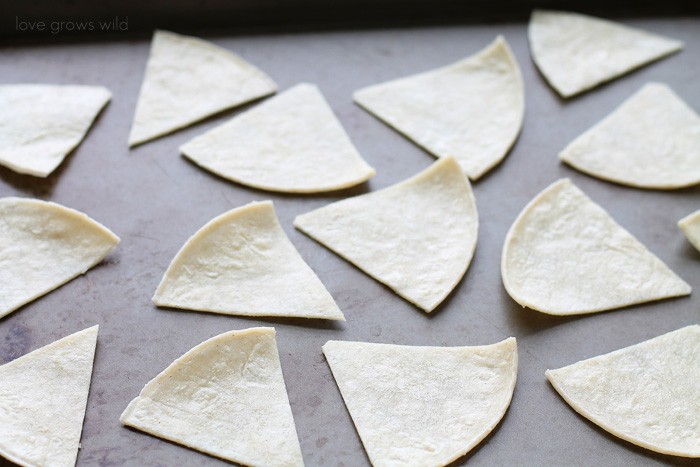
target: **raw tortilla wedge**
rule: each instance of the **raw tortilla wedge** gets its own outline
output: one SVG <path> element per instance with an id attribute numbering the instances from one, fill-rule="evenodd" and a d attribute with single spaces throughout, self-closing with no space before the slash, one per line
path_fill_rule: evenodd
<path id="1" fill-rule="evenodd" d="M 683 49 L 683 42 L 658 35 L 603 19 L 570 12 L 543 10 L 534 10 L 529 23 L 528 35 L 533 60 L 551 86 L 563 97 L 568 98 L 625 74 L 635 69 Z"/>
<path id="2" fill-rule="evenodd" d="M 280 226 L 271 201 L 251 203 L 218 216 L 203 227 L 190 238 L 173 259 L 152 299 L 156 305 L 228 314 L 255 316 L 277 316 L 327 319 L 344 321 L 344 317 L 331 296 L 309 266 L 305 263 Z"/>
<path id="3" fill-rule="evenodd" d="M 140 144 L 178 130 L 219 112 L 274 93 L 276 89 L 275 83 L 260 70 L 229 51 L 206 41 L 165 31 L 155 31 L 152 45 L 129 139 L 129 146 Z"/>
<path id="4" fill-rule="evenodd" d="M 600 356 L 581 361 L 560 369 L 547 371 L 546 376 L 557 391 L 574 410 L 610 433 L 634 444 L 661 453 L 686 457 L 700 457 L 700 406 L 698 402 L 698 389 L 700 385 L 700 326 L 694 324 L 635 345 Z"/>
<path id="5" fill-rule="evenodd" d="M 20 173 L 41 177 L 46 177 L 56 169 L 70 152 L 80 144 L 98 114 L 111 98 L 111 94 L 107 88 L 96 86 L 27 84 L 18 85 L 0 85 L 0 164 Z"/>
<path id="6" fill-rule="evenodd" d="M 94 326 L 64 338 L 12 361 L 0 367 L 0 456 L 24 467 L 70 467 L 75 465 L 77 457 L 90 386 L 99 326 Z"/>
<path id="7" fill-rule="evenodd" d="M 343 200 L 297 217 L 294 223 L 297 228 L 389 287 L 402 297 L 428 312 L 436 308 L 459 282 L 468 268 L 476 246 L 478 233 L 478 217 L 475 200 L 469 182 L 453 157 L 445 157 L 438 160 L 424 171 L 407 180 L 379 191 Z"/>
<path id="8" fill-rule="evenodd" d="M 445 466 L 467 453 L 487 436 L 499 422 L 509 406 L 516 382 L 518 360 L 516 340 L 512 337 L 496 344 L 476 347 L 426 347 L 330 341 L 324 345 L 323 351 L 373 467 L 432 467 Z"/>
<path id="9" fill-rule="evenodd" d="M 285 192 L 310 193 L 343 189 L 364 182 L 376 173 L 360 156 L 316 85 L 302 83 L 233 118 L 228 122 L 188 142 L 179 149 L 184 155 L 202 167 L 227 179 L 260 189 Z"/>
<path id="10" fill-rule="evenodd" d="M 504 38 L 499 35 L 491 44 L 477 54 L 442 68 L 368 87 L 354 93 L 355 102 L 437 157 L 453 156 L 470 179 L 476 180 L 502 160 L 513 145 L 520 131 L 524 115 L 524 91 L 522 77 L 517 63 Z"/>
<path id="11" fill-rule="evenodd" d="M 553 315 L 567 315 L 597 312 L 660 299 L 691 294 L 691 287 L 674 273 L 633 236 L 614 221 L 607 212 L 589 198 L 568 179 L 562 179 L 546 188 L 526 206 L 510 228 L 503 247 L 501 270 L 504 286 L 511 297 L 522 306 Z"/>
<path id="12" fill-rule="evenodd" d="M 295 467 L 304 465 L 282 372 L 273 328 L 252 328 L 244 330 L 227 332 L 199 344 L 174 362 L 145 386 L 138 397 L 129 404 L 120 419 L 123 424 L 217 457 L 249 466 L 273 466 Z"/>
<path id="13" fill-rule="evenodd" d="M 685 217 L 678 222 L 679 227 L 681 228 L 692 245 L 700 252 L 700 210 L 699 210 Z"/>
<path id="14" fill-rule="evenodd" d="M 0 317 L 4 316 L 25 304 L 51 291 L 90 269 L 104 258 L 119 242 L 119 238 L 102 225 L 80 212 L 55 203 L 31 199 L 9 197 L 0 199 Z"/>

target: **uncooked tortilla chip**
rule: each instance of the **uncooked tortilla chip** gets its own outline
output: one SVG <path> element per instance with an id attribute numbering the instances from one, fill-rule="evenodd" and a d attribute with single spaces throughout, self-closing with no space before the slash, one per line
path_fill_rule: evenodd
<path id="1" fill-rule="evenodd" d="M 72 467 L 76 463 L 90 385 L 98 332 L 97 325 L 64 338 L 12 361 L 0 367 L 0 455 L 19 465 L 29 467 Z"/>
<path id="2" fill-rule="evenodd" d="M 562 179 L 546 188 L 525 207 L 513 224 L 507 235 L 503 248 L 501 270 L 504 285 L 511 297 L 522 306 L 553 315 L 569 315 L 602 311 L 664 298 L 691 294 L 691 287 L 674 273 L 633 236 L 614 221 L 607 212 L 589 198 L 568 179 Z"/>
<path id="3" fill-rule="evenodd" d="M 188 142 L 180 148 L 182 153 L 199 165 L 223 177 L 248 186 L 273 191 L 305 193 L 321 192 L 342 189 L 362 183 L 376 173 L 360 156 L 317 87 L 312 84 L 302 83 L 235 117 L 228 122 Z"/>
<path id="4" fill-rule="evenodd" d="M 679 227 L 681 228 L 690 242 L 694 247 L 700 251 L 700 210 L 699 210 L 685 217 L 678 222 Z"/>
<path id="5" fill-rule="evenodd" d="M 198 38 L 185 36 L 165 31 L 155 31 L 152 45 L 129 139 L 129 146 L 140 144 L 180 129 L 226 109 L 234 107 L 275 92 L 276 84 L 260 70 L 229 51 Z"/>
<path id="6" fill-rule="evenodd" d="M 625 74 L 637 68 L 676 52 L 684 47 L 682 42 L 606 20 L 581 14 L 559 11 L 535 10 L 531 17 L 528 32 L 532 57 L 537 66 L 551 86 L 563 97 L 570 97 Z"/>
<path id="7" fill-rule="evenodd" d="M 9 197 L 0 199 L 0 317 L 7 315 L 21 306 L 51 291 L 90 269 L 104 258 L 119 242 L 119 238 L 105 227 L 82 213 L 55 203 L 31 199 Z"/>
<path id="8" fill-rule="evenodd" d="M 700 326 L 694 324 L 635 345 L 600 356 L 581 361 L 560 369 L 547 371 L 546 376 L 557 391 L 575 411 L 612 434 L 639 446 L 661 453 L 687 457 L 700 457 L 700 405 L 698 401 L 700 386 Z"/>
<path id="9" fill-rule="evenodd" d="M 251 203 L 218 216 L 204 226 L 187 241 L 170 264 L 153 298 L 155 305 L 228 314 L 255 316 L 276 316 L 318 318 L 344 321 L 344 317 L 331 296 L 311 269 L 303 260 L 285 234 L 278 221 L 271 201 Z"/>
<path id="10" fill-rule="evenodd" d="M 282 372 L 273 328 L 252 328 L 244 330 L 227 332 L 212 338 L 196 346 L 174 362 L 145 386 L 138 397 L 132 401 L 121 416 L 121 423 L 220 458 L 250 466 L 274 466 L 295 467 L 304 465 Z"/>
<path id="11" fill-rule="evenodd" d="M 497 425 L 509 406 L 516 382 L 518 359 L 515 337 L 496 344 L 474 347 L 426 347 L 330 341 L 324 345 L 323 351 L 367 453 L 374 467 L 400 467 L 404 466 L 427 467 L 444 466 L 464 455 L 485 438 Z"/>
<path id="12" fill-rule="evenodd" d="M 354 93 L 355 102 L 437 157 L 453 156 L 470 179 L 476 180 L 502 160 L 510 149 L 519 134 L 524 116 L 524 94 L 522 77 L 517 63 L 506 41 L 499 35 L 489 46 L 476 54 L 446 67 L 368 87 Z"/>
<path id="13" fill-rule="evenodd" d="M 46 177 L 56 169 L 70 152 L 80 144 L 99 112 L 111 98 L 111 94 L 107 88 L 96 86 L 22 84 L 20 85 L 0 85 L 0 164 L 20 173 L 42 177 Z"/>
<path id="14" fill-rule="evenodd" d="M 478 233 L 478 217 L 475 200 L 469 182 L 453 157 L 440 158 L 427 169 L 411 178 L 388 188 L 337 202 L 297 217 L 294 223 L 297 228 L 355 265 L 377 280 L 392 288 L 400 296 L 428 312 L 438 306 L 459 282 L 468 268 L 476 246 Z"/>

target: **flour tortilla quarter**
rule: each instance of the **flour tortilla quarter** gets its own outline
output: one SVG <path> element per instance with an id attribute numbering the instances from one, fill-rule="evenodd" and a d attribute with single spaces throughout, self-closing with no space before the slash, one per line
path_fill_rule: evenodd
<path id="1" fill-rule="evenodd" d="M 374 170 L 362 159 L 317 87 L 312 84 L 302 83 L 235 117 L 226 123 L 186 143 L 180 149 L 185 156 L 204 168 L 218 175 L 242 184 L 265 190 L 298 193 L 311 193 L 343 189 L 364 182 L 375 174 Z"/>
<path id="2" fill-rule="evenodd" d="M 700 252 L 700 210 L 699 210 L 685 217 L 678 222 L 679 227 L 681 228 L 692 245 Z"/>
<path id="3" fill-rule="evenodd" d="M 249 466 L 299 467 L 304 465 L 282 372 L 273 328 L 251 328 L 244 330 L 224 333 L 199 344 L 174 362 L 145 386 L 138 397 L 129 404 L 120 419 L 123 424 L 217 457 Z"/>
<path id="4" fill-rule="evenodd" d="M 165 31 L 155 31 L 152 45 L 129 139 L 129 147 L 149 141 L 187 126 L 219 112 L 276 92 L 276 84 L 260 70 L 229 51 L 198 38 L 185 36 Z"/>
<path id="5" fill-rule="evenodd" d="M 671 39 L 607 20 L 570 12 L 543 10 L 534 10 L 530 20 L 528 33 L 532 57 L 537 66 L 551 86 L 563 97 L 571 97 L 682 49 L 684 44 L 680 41 Z"/>
<path id="6" fill-rule="evenodd" d="M 18 85 L 0 85 L 0 164 L 20 173 L 41 177 L 46 177 L 56 169 L 68 154 L 80 144 L 100 111 L 111 98 L 111 93 L 106 88 L 98 86 L 33 84 L 20 84 Z"/>
<path id="7" fill-rule="evenodd" d="M 94 326 L 64 338 L 12 361 L 0 367 L 0 456 L 24 467 L 71 467 L 76 463 L 90 386 L 99 326 Z"/>
<path id="8" fill-rule="evenodd" d="M 0 199 L 0 317 L 4 316 L 25 304 L 51 291 L 90 269 L 104 258 L 119 242 L 119 238 L 108 229 L 80 212 L 55 203 L 32 199 L 8 197 Z"/>
<path id="9" fill-rule="evenodd" d="M 641 447 L 665 454 L 687 457 L 700 457 L 700 406 L 698 402 L 698 389 L 700 385 L 700 326 L 692 325 L 608 354 L 581 361 L 560 369 L 547 371 L 546 376 L 557 391 L 575 411 L 614 435 Z"/>
<path id="10" fill-rule="evenodd" d="M 669 297 L 689 295 L 692 288 L 674 273 L 635 238 L 612 219 L 608 213 L 589 198 L 568 179 L 562 179 L 546 188 L 525 207 L 511 227 L 503 247 L 501 270 L 504 286 L 512 298 L 524 307 L 555 315 L 569 315 L 602 311 Z"/>
<path id="11" fill-rule="evenodd" d="M 323 351 L 373 467 L 435 467 L 447 465 L 465 454 L 482 441 L 498 424 L 510 404 L 516 382 L 518 359 L 515 337 L 496 344 L 474 347 L 424 347 L 331 341 L 324 344 Z"/>
<path id="12" fill-rule="evenodd" d="M 368 87 L 354 93 L 355 102 L 432 154 L 438 157 L 453 156 L 470 179 L 476 180 L 502 160 L 513 145 L 520 131 L 524 116 L 524 90 L 522 76 L 516 60 L 504 38 L 499 35 L 491 44 L 477 54 L 442 68 Z"/>
<path id="13" fill-rule="evenodd" d="M 407 180 L 379 191 L 343 200 L 299 216 L 295 220 L 295 226 L 308 235 L 355 265 L 377 280 L 387 285 L 402 297 L 429 313 L 438 306 L 461 280 L 469 265 L 476 246 L 478 233 L 478 217 L 475 200 L 468 180 L 452 157 L 440 159 L 424 171 Z"/>

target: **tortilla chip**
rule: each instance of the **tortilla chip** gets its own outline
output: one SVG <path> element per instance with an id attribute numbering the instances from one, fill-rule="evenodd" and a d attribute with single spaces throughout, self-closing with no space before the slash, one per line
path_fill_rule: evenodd
<path id="1" fill-rule="evenodd" d="M 700 252 L 700 210 L 699 210 L 685 217 L 678 222 L 679 227 L 681 228 L 692 245 Z"/>

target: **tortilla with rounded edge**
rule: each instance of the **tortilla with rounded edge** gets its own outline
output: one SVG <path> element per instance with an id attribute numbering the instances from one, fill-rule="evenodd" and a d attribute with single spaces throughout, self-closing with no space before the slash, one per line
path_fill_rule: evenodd
<path id="1" fill-rule="evenodd" d="M 0 199 L 0 318 L 24 305 L 66 283 L 99 263 L 121 241 L 110 230 L 82 213 L 59 204 L 33 199 L 9 197 Z"/>
<path id="2" fill-rule="evenodd" d="M 700 252 L 700 210 L 699 210 L 685 217 L 678 222 L 679 227 L 682 229 L 690 243 Z"/>
<path id="3" fill-rule="evenodd" d="M 98 332 L 98 325 L 66 337 L 14 360 L 0 367 L 0 450 L 0 456 L 24 467 L 70 467 L 75 465 L 78 453 L 90 386 Z"/>
<path id="4" fill-rule="evenodd" d="M 523 80 L 517 62 L 504 38 L 499 35 L 491 44 L 477 54 L 450 65 L 438 69 L 364 88 L 355 92 L 353 101 L 437 157 L 454 156 L 469 179 L 476 180 L 500 162 L 512 147 L 521 129 L 525 109 Z"/>
<path id="5" fill-rule="evenodd" d="M 692 325 L 617 351 L 578 362 L 563 368 L 547 371 L 546 376 L 557 391 L 574 410 L 613 435 L 647 449 L 665 454 L 687 457 L 700 457 L 700 406 L 698 402 L 698 391 L 700 387 L 700 326 Z"/>
<path id="6" fill-rule="evenodd" d="M 280 226 L 271 201 L 251 203 L 224 213 L 206 224 L 189 239 L 173 259 L 155 293 L 153 300 L 155 305 L 227 314 L 254 316 L 282 316 L 327 319 L 345 321 L 344 317 L 331 296 L 311 269 L 303 260 Z"/>
<path id="7" fill-rule="evenodd" d="M 511 297 L 522 306 L 553 315 L 568 315 L 597 312 L 670 297 L 689 295 L 691 288 L 633 236 L 614 221 L 607 212 L 589 198 L 568 179 L 562 179 L 547 187 L 526 206 L 510 228 L 503 247 L 501 269 L 504 286 Z"/>
<path id="8" fill-rule="evenodd" d="M 178 130 L 219 112 L 274 93 L 277 85 L 260 70 L 231 52 L 201 39 L 177 34 L 171 32 L 156 30 L 154 36 L 129 138 L 130 147 L 152 140 Z"/>
<path id="9" fill-rule="evenodd" d="M 700 184 L 700 117 L 666 85 L 661 83 L 648 83 L 607 117 L 570 143 L 559 155 L 560 159 L 580 171 L 605 180 L 636 187 L 658 189 L 674 189 Z"/>
<path id="10" fill-rule="evenodd" d="M 96 117 L 111 98 L 110 90 L 100 86 L 28 84 L 0 85 L 0 163 L 16 172 L 45 178 L 58 167 L 67 155 L 81 143 Z"/>
<path id="11" fill-rule="evenodd" d="M 436 308 L 461 280 L 469 265 L 476 246 L 478 234 L 478 215 L 475 201 L 469 182 L 453 157 L 440 158 L 424 171 L 405 181 L 378 191 L 343 200 L 297 217 L 294 224 L 297 228 L 355 265 L 375 279 L 387 285 L 399 295 L 427 312 Z"/>
<path id="12" fill-rule="evenodd" d="M 249 466 L 276 466 L 295 467 L 304 465 L 291 409 L 283 377 L 273 328 L 251 328 L 245 330 L 223 333 L 196 346 L 174 362 L 145 386 L 138 397 L 129 404 L 120 419 L 123 424 L 217 457 Z"/>
<path id="13" fill-rule="evenodd" d="M 183 145 L 180 150 L 184 155 L 202 167 L 220 176 L 239 183 L 263 190 L 297 193 L 312 193 L 343 189 L 362 183 L 375 174 L 375 170 L 362 159 L 330 107 L 317 87 L 312 84 L 302 83 L 266 101 Z"/>
<path id="14" fill-rule="evenodd" d="M 518 360 L 516 340 L 511 337 L 497 344 L 471 347 L 427 347 L 331 341 L 324 344 L 323 351 L 373 467 L 434 467 L 447 465 L 465 454 L 478 444 L 496 427 L 509 406 L 516 382 Z"/>
<path id="15" fill-rule="evenodd" d="M 683 42 L 599 18 L 571 12 L 544 10 L 533 10 L 528 29 L 528 36 L 533 60 L 544 77 L 560 96 L 567 98 L 588 90 L 682 49 Z"/>

